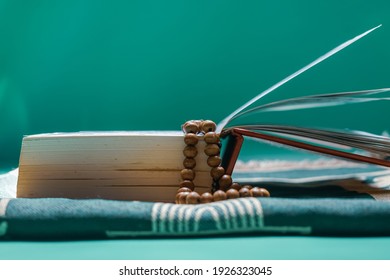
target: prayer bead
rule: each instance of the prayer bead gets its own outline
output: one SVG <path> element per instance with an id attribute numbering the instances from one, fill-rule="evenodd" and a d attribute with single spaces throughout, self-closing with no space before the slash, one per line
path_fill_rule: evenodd
<path id="1" fill-rule="evenodd" d="M 215 167 L 211 169 L 210 173 L 213 179 L 215 180 L 219 180 L 225 173 L 225 171 L 223 167 L 219 166 L 220 167 Z"/>
<path id="2" fill-rule="evenodd" d="M 195 168 L 196 164 L 196 160 L 193 158 L 185 158 L 183 161 L 183 166 L 188 169 L 192 169 Z"/>
<path id="3" fill-rule="evenodd" d="M 216 129 L 216 125 L 213 121 L 207 120 L 206 120 L 202 122 L 200 129 L 205 133 L 210 132 L 214 132 Z"/>
<path id="4" fill-rule="evenodd" d="M 208 156 L 215 156 L 219 155 L 220 151 L 220 149 L 218 145 L 216 144 L 207 144 L 204 150 L 204 153 Z"/>
<path id="5" fill-rule="evenodd" d="M 196 147 L 194 146 L 189 145 L 185 147 L 183 151 L 184 156 L 188 158 L 192 158 L 196 157 L 196 156 L 198 152 Z"/>
<path id="6" fill-rule="evenodd" d="M 214 202 L 215 201 L 219 201 L 228 199 L 227 198 L 227 196 L 225 192 L 221 190 L 216 191 L 213 195 Z"/>
<path id="7" fill-rule="evenodd" d="M 209 203 L 213 202 L 213 195 L 210 193 L 208 192 L 206 192 L 202 194 L 200 199 L 200 203 Z"/>
<path id="8" fill-rule="evenodd" d="M 196 134 L 198 135 L 202 135 L 204 134 L 202 130 L 201 129 L 202 124 L 203 120 L 193 120 L 191 121 L 195 122 L 198 127 L 198 130 Z"/>
<path id="9" fill-rule="evenodd" d="M 186 145 L 193 145 L 193 146 L 197 144 L 198 142 L 198 136 L 197 138 L 196 134 L 192 133 L 189 133 L 184 136 L 184 141 Z"/>
<path id="10" fill-rule="evenodd" d="M 248 188 L 244 187 L 242 187 L 239 191 L 240 197 L 250 197 L 252 196 L 250 190 Z"/>
<path id="11" fill-rule="evenodd" d="M 219 166 L 221 162 L 221 158 L 218 156 L 210 156 L 212 157 L 208 157 L 207 162 L 208 166 L 213 167 L 217 167 Z"/>
<path id="12" fill-rule="evenodd" d="M 255 187 L 250 190 L 250 191 L 253 197 L 270 197 L 270 193 L 268 192 L 269 191 L 263 188 Z"/>
<path id="13" fill-rule="evenodd" d="M 193 133 L 195 134 L 199 132 L 199 127 L 197 123 L 193 121 L 190 121 L 186 122 L 183 126 L 183 131 L 186 133 Z"/>
<path id="14" fill-rule="evenodd" d="M 179 199 L 178 197 L 179 203 L 180 204 L 186 204 L 186 198 L 189 193 L 190 192 L 183 192 L 179 193 Z"/>
<path id="15" fill-rule="evenodd" d="M 250 191 L 253 197 L 261 197 L 262 195 L 262 193 L 258 187 L 255 187 L 250 190 Z"/>
<path id="16" fill-rule="evenodd" d="M 183 180 L 190 180 L 190 181 L 194 180 L 195 176 L 195 172 L 191 169 L 185 169 L 181 170 L 181 176 Z"/>
<path id="17" fill-rule="evenodd" d="M 186 192 L 190 192 L 194 191 L 190 188 L 184 187 L 180 187 L 182 188 L 178 189 L 177 193 Z"/>
<path id="18" fill-rule="evenodd" d="M 181 192 L 178 192 L 176 195 L 175 199 L 175 203 L 178 204 L 180 203 L 180 198 Z"/>
<path id="19" fill-rule="evenodd" d="M 200 195 L 196 192 L 193 192 L 189 193 L 186 197 L 186 203 L 189 204 L 199 204 L 200 202 Z"/>
<path id="20" fill-rule="evenodd" d="M 204 137 L 204 141 L 208 144 L 217 144 L 221 141 L 220 140 L 218 136 L 217 133 L 213 132 L 209 132 L 207 133 L 206 133 Z"/>
<path id="21" fill-rule="evenodd" d="M 241 189 L 241 185 L 238 183 L 234 182 L 233 184 L 232 182 L 231 188 L 232 188 L 238 191 Z"/>
<path id="22" fill-rule="evenodd" d="M 240 196 L 239 191 L 235 190 L 237 189 L 232 188 L 230 189 L 227 191 L 226 190 L 227 199 L 232 199 L 239 198 Z"/>
<path id="23" fill-rule="evenodd" d="M 191 191 L 194 190 L 195 186 L 193 182 L 190 180 L 184 180 L 180 183 L 179 187 L 180 185 L 180 188 L 187 188 L 191 190 Z"/>
<path id="24" fill-rule="evenodd" d="M 219 180 L 218 182 L 219 184 L 220 189 L 225 190 L 229 188 L 232 184 L 232 179 L 230 175 L 223 175 Z"/>

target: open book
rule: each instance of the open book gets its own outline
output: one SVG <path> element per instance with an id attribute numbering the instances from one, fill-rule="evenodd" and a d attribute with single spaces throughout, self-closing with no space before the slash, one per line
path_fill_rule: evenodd
<path id="1" fill-rule="evenodd" d="M 140 132 L 100 132 L 54 133 L 27 136 L 23 140 L 20 160 L 17 193 L 18 197 L 49 197 L 98 198 L 173 202 L 180 179 L 183 159 L 184 137 L 183 132 Z M 277 124 L 266 122 L 261 118 L 261 114 L 271 112 L 275 113 L 317 108 L 330 108 L 377 102 L 386 102 L 390 100 L 390 88 L 309 96 L 256 105 L 257 101 L 277 88 L 380 27 L 377 26 L 340 45 L 263 92 L 237 109 L 219 123 L 216 131 L 226 140 L 223 147 L 222 164 L 228 174 L 232 174 L 244 137 L 268 141 L 315 152 L 357 161 L 390 167 L 390 138 L 385 135 L 379 135 L 357 130 L 294 126 L 283 123 Z M 197 159 L 195 184 L 199 193 L 208 191 L 212 182 L 206 162 L 206 156 L 200 153 Z M 205 145 L 201 136 L 199 150 Z"/>

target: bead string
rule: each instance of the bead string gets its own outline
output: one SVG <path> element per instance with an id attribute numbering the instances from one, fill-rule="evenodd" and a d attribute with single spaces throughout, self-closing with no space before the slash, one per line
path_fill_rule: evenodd
<path id="1" fill-rule="evenodd" d="M 185 158 L 183 162 L 183 167 L 181 174 L 182 181 L 177 192 L 175 202 L 178 204 L 192 204 L 207 203 L 229 199 L 233 199 L 241 197 L 269 197 L 270 193 L 266 189 L 247 185 L 242 186 L 232 180 L 230 175 L 225 174 L 225 170 L 221 165 L 221 159 L 220 154 L 221 146 L 220 135 L 215 132 L 216 128 L 216 124 L 209 120 L 192 120 L 185 123 L 182 127 L 185 134 L 184 141 L 186 145 L 183 151 Z M 211 192 L 206 192 L 200 195 L 198 192 L 194 191 L 195 187 L 194 182 L 196 161 L 195 159 L 198 153 L 197 146 L 200 137 L 201 135 L 206 143 L 204 153 L 208 156 L 207 163 L 211 169 L 210 174 L 213 180 Z"/>

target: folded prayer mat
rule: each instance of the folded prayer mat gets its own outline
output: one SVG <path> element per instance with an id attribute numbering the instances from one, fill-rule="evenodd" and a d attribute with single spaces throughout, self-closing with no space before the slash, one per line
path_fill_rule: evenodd
<path id="1" fill-rule="evenodd" d="M 281 171 L 280 165 L 272 171 L 261 166 L 261 171 L 252 172 L 255 167 L 251 166 L 251 171 L 244 170 L 237 172 L 235 177 L 255 185 L 265 185 L 273 197 L 267 198 L 243 198 L 198 205 L 177 205 L 169 203 L 160 203 L 133 201 L 120 201 L 97 199 L 35 198 L 18 198 L 12 197 L 16 189 L 17 172 L 13 171 L 0 178 L 0 219 L 0 239 L 6 240 L 91 239 L 119 238 L 207 236 L 239 235 L 252 234 L 273 235 L 277 234 L 302 235 L 374 236 L 385 235 L 390 236 L 390 208 L 389 171 L 370 166 L 337 166 L 334 161 L 326 166 L 321 162 L 316 169 L 311 162 Z"/>
<path id="2" fill-rule="evenodd" d="M 198 205 L 177 205 L 169 203 L 162 203 L 117 201 L 96 199 L 82 200 L 56 198 L 22 199 L 0 199 L 0 238 L 5 239 L 75 239 L 98 238 L 162 237 L 224 235 L 229 234 L 287 234 L 318 235 L 390 235 L 390 203 L 366 198 L 243 198 Z"/>

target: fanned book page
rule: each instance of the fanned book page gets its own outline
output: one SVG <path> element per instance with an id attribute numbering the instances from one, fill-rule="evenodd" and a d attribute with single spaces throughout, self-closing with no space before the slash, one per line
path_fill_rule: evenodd
<path id="1" fill-rule="evenodd" d="M 390 167 L 388 159 L 390 155 L 390 143 L 388 135 L 389 125 L 385 117 L 387 108 L 389 108 L 390 95 L 389 88 L 373 90 L 317 95 L 280 101 L 255 107 L 237 114 L 223 131 L 226 133 L 231 131 L 248 136 L 252 139 L 261 139 L 329 155 Z M 336 120 L 331 116 L 335 115 L 342 116 Z M 305 122 L 305 127 L 299 124 Z"/>
<path id="2" fill-rule="evenodd" d="M 237 159 L 243 136 L 269 141 L 315 152 L 340 157 L 349 160 L 353 160 L 390 167 L 390 161 L 386 160 L 390 157 L 390 139 L 388 135 L 389 127 L 385 117 L 390 99 L 389 88 L 316 95 L 289 99 L 262 105 L 255 106 L 259 100 L 297 76 L 367 35 L 381 26 L 381 24 L 345 42 L 287 77 L 253 98 L 230 114 L 220 122 L 217 128 L 224 135 L 231 134 L 237 138 L 227 149 L 229 158 L 225 159 L 225 164 L 231 172 Z M 306 118 L 311 120 L 313 124 L 309 127 L 299 125 L 299 119 L 297 124 L 288 124 L 298 120 L 295 112 L 305 110 Z M 346 117 L 336 120 L 332 118 L 336 110 L 340 110 L 337 115 Z M 321 121 L 326 121 L 322 126 L 318 121 L 318 114 L 323 116 Z M 357 124 L 363 129 L 354 128 Z M 374 134 L 368 131 L 374 129 Z M 346 121 L 352 120 L 352 124 Z"/>

